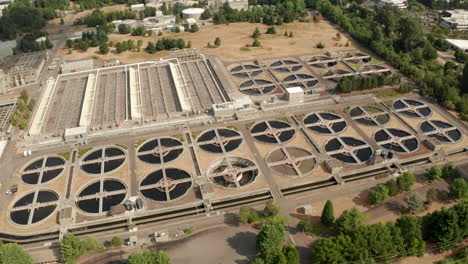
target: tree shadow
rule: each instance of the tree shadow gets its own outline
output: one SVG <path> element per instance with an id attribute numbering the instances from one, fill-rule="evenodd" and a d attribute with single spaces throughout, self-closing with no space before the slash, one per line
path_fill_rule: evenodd
<path id="1" fill-rule="evenodd" d="M 386 203 L 385 202 L 385 207 L 392 212 L 398 215 L 404 214 L 402 213 L 406 211 L 406 207 L 400 202 L 398 201 L 390 201 Z"/>
<path id="2" fill-rule="evenodd" d="M 236 253 L 240 255 L 248 258 L 254 256 L 256 253 L 256 233 L 248 231 L 244 232 L 239 232 L 237 233 L 233 236 L 228 238 L 227 241 L 230 247 L 235 250 Z"/>
<path id="3" fill-rule="evenodd" d="M 238 227 L 240 226 L 239 219 L 238 215 L 233 213 L 227 213 L 225 214 L 224 215 L 224 223 L 229 226 Z"/>
<path id="4" fill-rule="evenodd" d="M 355 197 L 351 200 L 357 205 L 359 205 L 367 208 L 371 208 L 371 206 L 368 201 L 369 199 L 369 191 L 367 190 L 365 191 L 361 191 L 358 196 Z"/>
<path id="5" fill-rule="evenodd" d="M 310 247 L 304 247 L 298 246 L 296 247 L 298 250 L 300 255 L 300 259 L 301 259 L 300 263 L 309 263 L 312 258 L 312 252 Z"/>

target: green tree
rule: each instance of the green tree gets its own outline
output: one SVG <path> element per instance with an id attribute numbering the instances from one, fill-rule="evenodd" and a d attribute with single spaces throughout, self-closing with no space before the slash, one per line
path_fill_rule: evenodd
<path id="1" fill-rule="evenodd" d="M 147 32 L 146 33 L 146 28 L 142 26 L 140 26 L 138 27 L 133 30 L 131 35 L 134 36 L 145 36 Z"/>
<path id="2" fill-rule="evenodd" d="M 467 206 L 466 202 L 462 203 L 458 205 L 464 208 L 465 214 L 464 218 L 465 226 L 460 225 L 460 217 L 458 214 L 457 210 L 453 207 L 449 209 L 443 207 L 440 211 L 436 211 L 425 216 L 423 220 L 424 228 L 425 232 L 425 236 L 429 240 L 437 244 L 440 250 L 447 250 L 456 247 L 458 242 L 461 241 L 466 234 L 467 231 L 462 229 L 466 227 L 466 210 Z"/>
<path id="3" fill-rule="evenodd" d="M 425 243 L 422 237 L 422 223 L 420 218 L 415 216 L 403 216 L 398 218 L 396 222 L 396 226 L 401 230 L 401 234 L 404 239 L 405 247 L 406 251 L 408 255 L 417 256 L 422 256 L 425 251 Z"/>
<path id="4" fill-rule="evenodd" d="M 256 39 L 260 37 L 261 35 L 261 34 L 258 27 L 256 27 L 256 28 L 251 36 L 252 38 Z"/>
<path id="5" fill-rule="evenodd" d="M 87 240 L 82 241 L 83 245 L 83 246 L 85 249 L 86 250 L 91 250 L 95 249 L 99 247 L 99 243 L 95 237 L 89 237 L 85 239 Z"/>
<path id="6" fill-rule="evenodd" d="M 0 244 L 0 263 L 3 264 L 33 264 L 32 259 L 30 255 L 20 246 L 18 244 L 12 243 L 8 243 L 10 244 Z"/>
<path id="7" fill-rule="evenodd" d="M 221 39 L 218 37 L 217 36 L 214 42 L 214 45 L 218 47 L 221 45 Z"/>
<path id="8" fill-rule="evenodd" d="M 295 37 L 294 36 L 293 32 L 292 31 L 290 32 L 289 33 L 288 37 L 291 38 Z"/>
<path id="9" fill-rule="evenodd" d="M 462 74 L 460 78 L 460 86 L 463 93 L 468 93 L 468 61 L 464 63 L 466 64 L 464 65 Z"/>
<path id="10" fill-rule="evenodd" d="M 432 188 L 428 190 L 426 194 L 426 201 L 429 203 L 431 203 L 438 200 L 439 198 L 438 192 L 437 189 Z"/>
<path id="11" fill-rule="evenodd" d="M 293 245 L 289 245 L 291 244 L 283 246 L 282 251 L 287 261 L 287 264 L 300 264 L 300 255 L 298 249 Z"/>
<path id="12" fill-rule="evenodd" d="M 344 251 L 344 246 L 339 243 L 339 239 L 345 240 L 349 240 L 351 243 L 351 238 L 347 236 L 341 236 L 321 239 L 317 240 L 313 245 L 312 250 L 312 263 L 316 264 L 329 263 L 346 263 L 348 262 L 343 251 Z"/>
<path id="13" fill-rule="evenodd" d="M 374 190 L 370 191 L 369 196 L 369 202 L 373 205 L 379 205 L 383 203 L 389 196 L 389 191 L 387 187 L 383 184 L 378 184 Z"/>
<path id="14" fill-rule="evenodd" d="M 124 242 L 122 238 L 117 236 L 114 236 L 111 240 L 111 245 L 114 246 L 120 246 L 124 244 Z"/>
<path id="15" fill-rule="evenodd" d="M 468 183 L 465 179 L 461 178 L 457 178 L 451 183 L 450 188 L 450 195 L 455 198 L 457 199 L 461 199 L 468 198 Z"/>
<path id="16" fill-rule="evenodd" d="M 110 50 L 110 49 L 107 43 L 103 43 L 99 46 L 99 50 L 101 54 L 107 54 Z"/>
<path id="17" fill-rule="evenodd" d="M 332 226 L 335 220 L 334 213 L 334 209 L 333 204 L 331 200 L 327 200 L 327 201 L 322 211 L 321 218 L 321 222 L 326 226 Z"/>
<path id="18" fill-rule="evenodd" d="M 413 193 L 405 199 L 405 201 L 407 204 L 409 209 L 413 211 L 420 211 L 425 209 L 424 202 L 421 196 L 418 192 L 415 192 Z"/>
<path id="19" fill-rule="evenodd" d="M 211 18 L 212 15 L 210 10 L 208 9 L 209 8 L 205 9 L 200 18 L 203 20 L 205 20 Z"/>
<path id="20" fill-rule="evenodd" d="M 385 184 L 387 186 L 388 190 L 389 197 L 390 196 L 394 196 L 400 193 L 401 193 L 401 191 L 398 185 L 396 180 L 394 179 L 392 179 Z"/>
<path id="21" fill-rule="evenodd" d="M 63 25 L 64 25 L 64 20 L 61 16 L 60 20 L 60 24 Z"/>
<path id="22" fill-rule="evenodd" d="M 261 231 L 257 234 L 256 240 L 257 250 L 262 253 L 265 252 L 277 250 L 281 245 L 284 241 L 284 236 L 285 228 L 284 224 L 277 221 L 271 221 L 263 225 Z"/>
<path id="23" fill-rule="evenodd" d="M 253 47 L 260 47 L 261 45 L 260 41 L 257 39 L 255 39 L 252 44 Z"/>
<path id="24" fill-rule="evenodd" d="M 239 210 L 239 222 L 243 224 L 244 224 L 248 223 L 249 215 L 250 217 L 251 208 L 245 206 L 241 206 Z"/>
<path id="25" fill-rule="evenodd" d="M 272 200 L 269 200 L 266 204 L 265 208 L 264 208 L 263 212 L 266 217 L 270 217 L 278 215 L 278 214 L 281 210 L 281 209 L 278 205 L 274 204 Z"/>
<path id="26" fill-rule="evenodd" d="M 120 24 L 118 27 L 118 32 L 121 34 L 127 34 L 131 33 L 132 30 L 130 26 L 125 24 Z"/>
<path id="27" fill-rule="evenodd" d="M 282 250 L 280 247 L 278 247 L 271 250 L 264 252 L 263 255 L 264 263 L 267 264 L 288 264 L 287 259 Z"/>
<path id="28" fill-rule="evenodd" d="M 192 24 L 190 28 L 190 32 L 194 33 L 199 31 L 199 26 L 195 23 L 193 24 Z"/>
<path id="29" fill-rule="evenodd" d="M 83 244 L 80 240 L 79 237 L 75 236 L 72 234 L 65 234 L 61 242 L 60 243 L 60 254 L 62 261 L 66 264 L 71 264 L 76 263 L 79 257 L 85 253 L 85 249 Z"/>
<path id="30" fill-rule="evenodd" d="M 337 218 L 335 222 L 335 226 L 338 231 L 343 234 L 346 234 L 351 233 L 356 230 L 360 227 L 364 225 L 364 224 L 367 219 L 367 215 L 359 211 L 357 208 L 353 207 L 352 209 L 344 211 L 339 218 Z"/>
<path id="31" fill-rule="evenodd" d="M 432 166 L 431 168 L 426 170 L 424 175 L 430 180 L 432 181 L 439 180 L 442 176 L 442 171 L 440 167 L 436 166 Z"/>
<path id="32" fill-rule="evenodd" d="M 275 27 L 273 26 L 271 26 L 267 28 L 266 34 L 276 34 L 277 33 Z"/>
<path id="33" fill-rule="evenodd" d="M 321 42 L 320 42 L 316 44 L 316 48 L 320 48 L 321 49 L 325 48 L 325 45 Z"/>
<path id="34" fill-rule="evenodd" d="M 170 257 L 163 251 L 146 250 L 142 253 L 132 253 L 128 258 L 128 264 L 170 264 L 171 262 Z"/>
<path id="35" fill-rule="evenodd" d="M 455 169 L 452 164 L 445 164 L 443 168 L 442 166 L 442 178 L 444 178 L 444 179 L 452 177 L 455 171 Z"/>
<path id="36" fill-rule="evenodd" d="M 397 183 L 401 191 L 410 191 L 413 185 L 415 184 L 416 180 L 414 174 L 410 172 L 405 172 L 405 173 L 397 178 Z"/>

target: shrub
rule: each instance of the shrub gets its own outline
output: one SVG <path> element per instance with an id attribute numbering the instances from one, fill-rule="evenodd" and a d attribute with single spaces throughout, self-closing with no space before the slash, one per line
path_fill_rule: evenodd
<path id="1" fill-rule="evenodd" d="M 451 183 L 450 188 L 450 195 L 455 198 L 458 199 L 468 198 L 468 182 L 462 178 L 457 178 Z"/>
<path id="2" fill-rule="evenodd" d="M 260 47 L 261 45 L 260 41 L 257 39 L 256 38 L 252 44 L 253 47 Z"/>
<path id="3" fill-rule="evenodd" d="M 410 191 L 416 180 L 414 174 L 410 172 L 405 172 L 405 173 L 397 178 L 397 183 L 401 191 Z"/>
<path id="4" fill-rule="evenodd" d="M 297 229 L 306 234 L 310 236 L 316 236 L 320 235 L 323 231 L 321 228 L 313 224 L 310 221 L 302 220 L 297 224 Z"/>
<path id="5" fill-rule="evenodd" d="M 276 34 L 277 33 L 276 30 L 274 26 L 270 26 L 272 27 L 268 27 L 266 33 L 267 34 Z"/>
<path id="6" fill-rule="evenodd" d="M 388 188 L 384 185 L 382 184 L 378 184 L 380 185 L 377 185 L 376 189 L 372 190 L 369 194 L 369 202 L 374 205 L 379 205 L 383 203 L 389 196 L 389 192 Z"/>
<path id="7" fill-rule="evenodd" d="M 405 199 L 405 201 L 407 204 L 409 209 L 413 211 L 420 211 L 425 209 L 424 204 L 424 202 L 421 196 L 418 192 L 415 192 L 413 193 Z"/>
<path id="8" fill-rule="evenodd" d="M 111 241 L 111 245 L 114 246 L 120 246 L 124 244 L 124 242 L 122 238 L 117 236 L 114 236 Z"/>
<path id="9" fill-rule="evenodd" d="M 455 169 L 452 164 L 446 164 L 442 169 L 442 178 L 448 178 L 452 177 L 455 171 Z"/>
<path id="10" fill-rule="evenodd" d="M 320 48 L 321 49 L 325 48 L 325 45 L 321 42 L 320 42 L 316 44 L 316 48 Z"/>
<path id="11" fill-rule="evenodd" d="M 259 27 L 257 27 L 251 36 L 252 38 L 256 39 L 261 36 L 261 34 L 258 28 Z"/>
<path id="12" fill-rule="evenodd" d="M 442 169 L 437 166 L 432 166 L 431 168 L 426 170 L 424 174 L 428 179 L 432 181 L 439 180 L 442 176 Z"/>
<path id="13" fill-rule="evenodd" d="M 265 208 L 264 208 L 263 212 L 266 217 L 276 216 L 281 210 L 281 209 L 278 205 L 274 204 L 272 200 L 269 200 L 266 204 Z"/>
<path id="14" fill-rule="evenodd" d="M 437 189 L 431 188 L 431 189 L 427 191 L 426 196 L 426 201 L 430 203 L 437 201 L 439 198 L 439 197 Z"/>

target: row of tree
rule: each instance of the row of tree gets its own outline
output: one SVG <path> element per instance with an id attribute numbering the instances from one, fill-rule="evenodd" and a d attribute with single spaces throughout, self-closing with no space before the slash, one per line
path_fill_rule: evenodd
<path id="1" fill-rule="evenodd" d="M 409 172 L 405 172 L 403 175 L 399 176 L 396 180 L 392 179 L 384 184 L 379 184 L 374 189 L 370 191 L 369 196 L 369 202 L 374 205 L 380 205 L 391 196 L 395 196 L 401 193 L 406 191 L 410 191 L 415 182 L 415 175 Z"/>
<path id="2" fill-rule="evenodd" d="M 215 23 L 224 24 L 222 23 L 238 22 L 263 23 L 269 25 L 288 23 L 293 22 L 295 18 L 305 16 L 306 12 L 306 4 L 304 0 L 289 0 L 285 1 L 276 2 L 275 7 L 266 6 L 262 7 L 253 6 L 247 10 L 238 10 L 230 8 L 227 2 L 219 11 L 214 13 L 213 19 Z"/>
<path id="3" fill-rule="evenodd" d="M 52 48 L 54 46 L 53 45 L 49 38 L 47 33 L 45 32 L 41 32 L 37 31 L 39 32 L 35 32 L 28 34 L 27 34 L 21 39 L 20 44 L 20 49 L 24 52 L 30 52 L 39 51 Z M 45 39 L 46 40 L 37 42 L 36 40 L 41 37 L 45 37 Z"/>
<path id="4" fill-rule="evenodd" d="M 422 256 L 425 251 L 426 240 L 435 243 L 437 250 L 445 250 L 453 248 L 468 235 L 468 201 L 462 201 L 450 209 L 444 208 L 422 217 L 412 216 L 402 216 L 394 222 L 381 223 L 372 225 L 366 225 L 367 216 L 355 208 L 344 211 L 340 217 L 333 222 L 333 228 L 338 232 L 336 236 L 320 239 L 313 244 L 313 250 L 312 263 L 386 263 L 400 259 L 406 256 Z M 325 210 L 322 214 L 322 222 L 324 222 Z"/>
<path id="5" fill-rule="evenodd" d="M 101 10 L 94 10 L 93 12 L 76 20 L 75 19 L 75 24 L 83 24 L 88 26 L 89 27 L 94 27 L 106 24 L 110 22 L 115 20 L 136 19 L 137 15 L 134 13 L 128 10 L 108 12 L 104 12 Z"/>
<path id="6" fill-rule="evenodd" d="M 381 74 L 377 76 L 376 75 L 367 77 L 358 77 L 352 76 L 348 77 L 346 76 L 340 79 L 336 87 L 336 90 L 343 93 L 347 93 L 349 92 L 369 89 L 389 85 L 395 85 L 400 83 L 401 76 L 396 74 L 390 75 Z"/>
<path id="7" fill-rule="evenodd" d="M 388 6 L 377 8 L 375 12 L 360 5 L 354 3 L 346 7 L 335 5 L 328 0 L 317 0 L 310 3 L 332 21 L 340 25 L 362 44 L 366 45 L 379 55 L 412 79 L 424 94 L 431 96 L 448 108 L 457 110 L 462 114 L 462 118 L 468 118 L 468 86 L 462 84 L 459 80 L 459 73 L 454 70 L 446 70 L 433 59 L 435 54 L 431 42 L 424 38 L 423 29 L 418 20 L 404 16 L 401 10 L 395 7 Z"/>
<path id="8" fill-rule="evenodd" d="M 149 41 L 146 50 L 148 53 L 153 54 L 159 51 L 166 50 L 170 50 L 174 48 L 182 49 L 186 47 L 186 45 L 185 40 L 180 38 L 179 39 L 165 38 L 161 38 L 163 39 L 159 39 L 156 43 Z"/>

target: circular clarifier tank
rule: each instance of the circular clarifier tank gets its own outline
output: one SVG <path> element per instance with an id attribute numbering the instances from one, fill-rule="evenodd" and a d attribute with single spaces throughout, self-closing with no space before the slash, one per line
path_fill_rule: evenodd
<path id="1" fill-rule="evenodd" d="M 127 188 L 123 182 L 117 179 L 107 178 L 103 178 L 99 180 L 90 184 L 89 184 L 78 192 L 79 193 L 76 200 L 77 207 L 86 213 L 97 214 L 103 213 L 109 211 L 111 207 L 121 204 L 124 200 L 126 196 Z"/>
<path id="2" fill-rule="evenodd" d="M 198 137 L 197 142 L 200 148 L 206 151 L 213 153 L 220 153 L 231 152 L 239 147 L 243 140 L 241 135 L 236 130 L 225 128 L 215 128 L 217 129 L 212 129 L 204 132 Z"/>
<path id="3" fill-rule="evenodd" d="M 344 56 L 344 60 L 349 61 L 353 63 L 367 63 L 371 61 L 372 59 L 373 58 L 368 55 L 360 52 L 349 52 Z"/>
<path id="4" fill-rule="evenodd" d="M 351 109 L 349 113 L 350 113 L 351 118 L 361 124 L 371 126 L 376 126 L 383 125 L 389 122 L 390 118 L 390 117 L 386 112 L 379 108 L 374 106 L 364 105 L 366 106 L 358 106 Z"/>
<path id="5" fill-rule="evenodd" d="M 307 115 L 304 119 L 304 125 L 312 131 L 320 134 L 331 135 L 337 134 L 342 132 L 346 129 L 347 125 L 346 121 L 340 116 L 336 114 L 328 112 L 319 112 L 315 113 L 311 113 Z"/>
<path id="6" fill-rule="evenodd" d="M 358 164 L 363 163 L 369 160 L 373 152 L 369 145 L 365 142 L 356 138 L 352 137 L 338 137 L 330 139 L 326 142 L 325 146 L 325 150 L 328 155 L 341 161 L 345 163 L 352 164 Z"/>
<path id="7" fill-rule="evenodd" d="M 283 79 L 283 83 L 285 83 L 287 87 L 296 87 L 298 86 L 303 88 L 304 89 L 312 88 L 318 84 L 318 80 L 313 76 L 309 74 L 291 74 Z"/>
<path id="8" fill-rule="evenodd" d="M 240 188 L 249 185 L 254 182 L 259 173 L 257 166 L 251 160 L 239 157 L 226 157 L 214 162 L 208 169 L 207 177 L 208 177 L 218 186 L 223 188 L 232 189 Z"/>
<path id="9" fill-rule="evenodd" d="M 336 59 L 326 56 L 315 56 L 311 58 L 306 62 L 310 65 L 323 68 L 332 67 L 338 64 L 338 62 Z"/>
<path id="10" fill-rule="evenodd" d="M 420 125 L 420 129 L 422 132 L 424 134 L 437 139 L 443 143 L 454 143 L 459 142 L 462 138 L 462 134 L 458 128 L 447 122 L 442 121 L 438 120 L 425 120 Z"/>
<path id="11" fill-rule="evenodd" d="M 231 68 L 230 72 L 233 76 L 241 78 L 247 78 L 254 77 L 260 75 L 263 71 L 257 65 L 249 64 L 241 64 L 239 65 L 235 65 L 235 66 Z"/>
<path id="12" fill-rule="evenodd" d="M 84 156 L 81 161 L 81 169 L 87 173 L 97 175 L 107 173 L 113 171 L 117 169 L 124 163 L 125 159 L 125 153 L 123 149 L 119 147 L 113 146 L 109 146 L 90 150 L 90 153 Z"/>
<path id="13" fill-rule="evenodd" d="M 398 99 L 393 102 L 393 107 L 396 112 L 401 113 L 407 116 L 415 118 L 425 118 L 431 116 L 432 112 L 432 111 L 429 106 L 428 106 L 424 103 L 416 100 L 410 99 Z"/>
<path id="14" fill-rule="evenodd" d="M 65 164 L 65 160 L 58 156 L 48 156 L 46 157 L 42 157 L 35 160 L 26 165 L 24 169 L 20 172 L 22 181 L 27 184 L 33 184 L 31 185 L 39 184 L 43 184 L 48 182 L 52 180 L 61 175 L 64 170 Z"/>
<path id="15" fill-rule="evenodd" d="M 327 70 L 321 75 L 325 78 L 338 82 L 342 77 L 342 76 L 346 76 L 350 74 L 351 72 L 346 70 L 335 68 L 331 68 Z"/>
<path id="16" fill-rule="evenodd" d="M 265 121 L 259 122 L 253 125 L 250 131 L 253 137 L 261 142 L 275 144 L 280 143 L 284 143 L 292 139 L 295 134 L 295 130 L 287 123 L 283 121 L 275 120 L 269 120 Z"/>
<path id="17" fill-rule="evenodd" d="M 315 168 L 316 164 L 316 160 L 314 156 L 308 151 L 304 149 L 296 147 L 291 147 L 288 146 L 284 147 L 278 148 L 270 152 L 266 158 L 266 161 L 269 167 L 275 172 L 280 175 L 290 176 L 293 177 L 304 176 L 310 173 Z"/>
<path id="18" fill-rule="evenodd" d="M 143 196 L 151 200 L 158 202 L 168 202 L 180 198 L 186 194 L 192 186 L 192 179 L 191 175 L 187 172 L 181 169 L 173 168 L 164 168 L 153 172 L 148 175 L 141 181 L 140 186 L 140 191 Z"/>
<path id="19" fill-rule="evenodd" d="M 58 204 L 59 196 L 54 191 L 50 190 L 37 190 L 27 194 L 16 200 L 10 210 L 10 219 L 15 223 L 19 225 L 29 225 L 34 224 L 40 222 L 44 220 L 54 213 L 56 209 Z"/>
<path id="20" fill-rule="evenodd" d="M 293 60 L 278 60 L 280 61 L 273 62 L 270 66 L 271 69 L 280 72 L 294 72 L 299 71 L 303 67 L 301 63 L 297 61 Z"/>
<path id="21" fill-rule="evenodd" d="M 242 92 L 246 94 L 255 96 L 260 95 L 269 94 L 273 92 L 276 88 L 276 85 L 274 84 L 270 81 L 262 79 L 254 79 L 252 80 L 248 80 L 240 84 L 239 90 Z"/>
<path id="22" fill-rule="evenodd" d="M 181 141 L 177 139 L 168 137 L 163 137 L 159 138 L 152 139 L 142 144 L 142 146 L 138 149 L 137 154 L 138 158 L 142 161 L 153 164 L 160 164 L 163 162 L 167 163 L 176 159 L 183 153 L 183 145 Z"/>
<path id="23" fill-rule="evenodd" d="M 374 139 L 378 145 L 386 149 L 394 151 L 400 153 L 409 153 L 413 152 L 417 150 L 419 146 L 419 142 L 415 136 L 406 131 L 400 129 L 390 128 L 385 128 L 377 131 L 374 135 Z"/>

